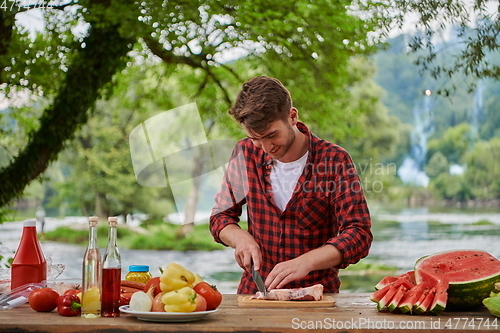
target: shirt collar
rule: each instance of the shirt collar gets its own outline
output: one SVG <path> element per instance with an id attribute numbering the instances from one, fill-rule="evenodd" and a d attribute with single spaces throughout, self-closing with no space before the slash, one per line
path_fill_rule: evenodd
<path id="1" fill-rule="evenodd" d="M 309 146 L 308 151 L 309 151 L 308 158 L 309 162 L 314 160 L 314 149 L 315 136 L 313 135 L 305 124 L 299 121 L 298 120 L 297 125 L 296 125 L 300 132 L 304 133 L 304 134 L 308 135 L 309 142 Z M 266 166 L 271 166 L 273 161 L 272 157 L 268 154 L 264 152 L 263 160 L 264 158 L 263 165 Z"/>

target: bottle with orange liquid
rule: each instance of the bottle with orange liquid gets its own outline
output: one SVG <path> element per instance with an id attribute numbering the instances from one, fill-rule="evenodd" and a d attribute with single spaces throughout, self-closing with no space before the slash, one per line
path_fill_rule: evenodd
<path id="1" fill-rule="evenodd" d="M 108 219 L 109 225 L 108 242 L 103 261 L 102 299 L 102 317 L 120 317 L 120 312 L 119 308 L 120 304 L 121 274 L 121 259 L 117 244 L 117 217 L 109 217 Z"/>
<path id="2" fill-rule="evenodd" d="M 11 269 L 11 289 L 30 283 L 38 283 L 47 279 L 47 264 L 37 237 L 36 224 L 36 220 L 27 220 L 23 222 L 23 230 L 20 242 L 17 250 L 14 256 Z"/>

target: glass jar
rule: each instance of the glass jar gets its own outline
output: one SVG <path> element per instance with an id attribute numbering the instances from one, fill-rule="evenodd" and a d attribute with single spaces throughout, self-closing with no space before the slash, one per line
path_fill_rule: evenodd
<path id="1" fill-rule="evenodd" d="M 149 266 L 145 265 L 130 265 L 129 267 L 129 271 L 126 276 L 125 279 L 129 281 L 132 281 L 146 284 L 152 277 L 152 276 L 149 271 Z"/>

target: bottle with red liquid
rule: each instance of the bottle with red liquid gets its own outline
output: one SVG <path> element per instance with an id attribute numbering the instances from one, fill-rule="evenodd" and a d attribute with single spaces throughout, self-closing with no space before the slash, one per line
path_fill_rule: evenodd
<path id="1" fill-rule="evenodd" d="M 103 269 L 102 292 L 102 306 L 101 313 L 103 317 L 120 317 L 120 312 L 119 308 L 120 304 L 121 274 L 121 259 L 117 244 L 117 217 L 109 217 L 108 220 L 109 224 L 108 241 L 107 247 L 103 259 Z"/>
<path id="2" fill-rule="evenodd" d="M 20 242 L 17 250 L 14 256 L 11 269 L 11 289 L 30 283 L 38 283 L 47 279 L 47 264 L 37 237 L 36 220 L 27 220 L 23 222 L 23 230 Z"/>

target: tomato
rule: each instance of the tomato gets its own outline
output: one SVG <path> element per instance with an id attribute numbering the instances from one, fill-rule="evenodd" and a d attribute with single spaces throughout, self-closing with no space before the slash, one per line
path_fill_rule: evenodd
<path id="1" fill-rule="evenodd" d="M 200 282 L 193 287 L 197 294 L 199 294 L 205 298 L 207 305 L 206 310 L 208 311 L 216 309 L 220 304 L 222 300 L 222 294 L 217 290 L 216 286 L 210 284 L 206 282 Z"/>
<path id="2" fill-rule="evenodd" d="M 69 289 L 64 292 L 63 295 L 68 295 L 68 294 L 72 295 L 76 295 L 81 292 L 82 292 L 82 288 L 78 286 L 79 287 Z"/>
<path id="3" fill-rule="evenodd" d="M 151 278 L 145 285 L 143 291 L 146 292 L 148 291 L 151 285 L 154 285 L 155 287 L 153 294 L 153 297 L 157 295 L 162 291 L 160 287 L 160 277 L 153 277 L 155 278 Z"/>
<path id="4" fill-rule="evenodd" d="M 195 312 L 200 311 L 206 311 L 207 303 L 204 297 L 197 293 L 196 300 L 197 306 L 195 310 L 194 310 Z"/>
<path id="5" fill-rule="evenodd" d="M 28 300 L 30 305 L 33 310 L 40 312 L 50 312 L 54 310 L 57 306 L 57 301 L 59 296 L 58 292 L 51 288 L 46 287 L 44 288 L 36 289 L 30 293 Z"/>

